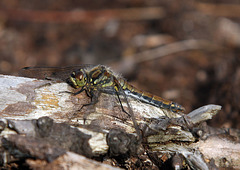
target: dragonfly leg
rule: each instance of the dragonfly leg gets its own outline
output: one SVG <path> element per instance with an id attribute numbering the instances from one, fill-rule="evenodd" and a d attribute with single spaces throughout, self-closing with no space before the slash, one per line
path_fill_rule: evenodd
<path id="1" fill-rule="evenodd" d="M 94 93 L 90 91 L 86 91 L 87 95 L 91 98 L 91 102 L 86 104 L 83 104 L 79 110 L 80 111 L 85 107 L 87 106 L 94 105 L 98 102 L 98 98 L 100 94 L 99 90 L 95 95 Z M 89 114 L 90 113 L 84 113 L 83 117 L 84 125 L 85 123 L 87 118 Z"/>
<path id="2" fill-rule="evenodd" d="M 91 102 L 86 104 L 83 104 L 79 110 L 79 113 L 84 107 L 96 104 L 98 101 L 99 92 L 95 94 L 91 91 L 89 90 L 84 89 L 86 88 L 82 88 L 82 89 L 75 93 L 73 94 L 75 95 L 79 94 L 84 91 L 86 92 L 87 96 L 91 98 Z M 83 116 L 84 124 L 85 124 L 87 117 L 89 114 L 85 113 Z"/>
<path id="3" fill-rule="evenodd" d="M 124 110 L 122 103 L 120 99 L 118 91 L 115 89 L 115 92 L 117 96 L 120 103 L 121 107 L 123 111 L 124 112 L 130 117 L 132 118 L 133 124 L 137 134 L 139 142 L 140 144 L 142 141 L 142 133 L 137 123 L 136 118 L 129 103 L 128 102 L 127 97 L 124 91 L 123 93 L 124 99 L 127 104 L 129 111 L 129 113 Z M 121 90 L 123 88 L 118 84 Z"/>
<path id="4" fill-rule="evenodd" d="M 117 91 L 115 91 L 118 98 L 118 100 L 120 104 L 122 111 L 126 113 L 130 118 L 132 116 L 126 111 L 125 110 L 123 107 L 121 100 Z"/>
<path id="5" fill-rule="evenodd" d="M 85 90 L 84 88 L 80 88 L 82 89 L 78 91 L 74 93 L 74 92 L 66 91 L 62 91 L 59 93 L 66 93 L 71 94 L 75 96 L 75 95 L 79 94 Z"/>
<path id="6" fill-rule="evenodd" d="M 81 108 L 88 106 L 96 104 L 98 101 L 97 97 L 95 100 L 95 97 L 92 97 L 91 100 L 91 102 L 86 104 L 83 104 L 79 110 L 80 111 L 83 109 Z"/>
<path id="7" fill-rule="evenodd" d="M 85 89 L 82 88 L 82 89 L 74 93 L 75 92 L 66 91 L 62 91 L 58 93 L 66 93 L 71 94 L 75 96 L 75 95 L 79 94 L 85 90 Z"/>
<path id="8" fill-rule="evenodd" d="M 82 89 L 76 92 L 72 94 L 74 94 L 74 96 L 78 94 L 79 94 L 85 90 L 84 88 L 80 88 Z"/>
<path id="9" fill-rule="evenodd" d="M 71 94 L 75 94 L 73 92 L 67 91 L 61 91 L 58 93 L 64 93 Z"/>

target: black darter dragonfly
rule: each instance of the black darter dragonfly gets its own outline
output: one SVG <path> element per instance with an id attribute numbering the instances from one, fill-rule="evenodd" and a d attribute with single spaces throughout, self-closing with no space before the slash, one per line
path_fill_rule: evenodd
<path id="1" fill-rule="evenodd" d="M 128 102 L 127 97 L 129 96 L 136 99 L 141 101 L 155 106 L 160 108 L 167 109 L 175 113 L 180 113 L 185 110 L 182 106 L 176 103 L 137 89 L 131 85 L 125 80 L 110 70 L 108 67 L 101 65 L 94 66 L 90 65 L 81 65 L 79 66 L 75 66 L 59 68 L 49 67 L 27 67 L 23 69 L 20 73 L 20 75 L 36 78 L 53 80 L 58 82 L 58 80 L 67 82 L 75 88 L 80 90 L 73 95 L 76 95 L 84 91 L 85 91 L 90 98 L 91 98 L 91 102 L 82 106 L 80 110 L 85 106 L 92 105 L 98 102 L 99 94 L 103 92 L 112 94 L 116 94 L 121 105 L 122 110 L 131 117 L 140 142 L 142 137 L 139 127 L 136 121 L 135 116 Z M 122 103 L 120 99 L 119 95 L 123 95 L 123 99 L 126 103 L 128 108 L 129 113 L 124 110 Z"/>
<path id="2" fill-rule="evenodd" d="M 80 66 L 61 67 L 57 68 L 53 67 L 25 67 L 20 74 L 25 76 L 44 79 L 55 80 L 59 80 L 66 81 L 70 84 L 76 89 L 80 89 L 75 95 L 85 91 L 90 98 L 91 96 L 91 103 L 83 105 L 83 107 L 89 105 L 95 104 L 98 100 L 98 96 L 99 92 L 111 93 L 117 95 L 120 103 L 121 101 L 119 95 L 129 96 L 143 102 L 160 108 L 167 109 L 175 113 L 184 112 L 185 109 L 180 105 L 172 101 L 168 100 L 162 98 L 141 90 L 139 90 L 131 85 L 125 80 L 120 76 L 116 74 L 107 67 L 103 65 L 91 66 L 93 65 L 78 65 Z M 124 110 L 121 103 L 122 108 L 124 112 Z"/>

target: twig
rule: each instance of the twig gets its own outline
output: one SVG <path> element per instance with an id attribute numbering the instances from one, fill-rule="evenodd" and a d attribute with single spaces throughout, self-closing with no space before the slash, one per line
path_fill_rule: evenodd
<path id="1" fill-rule="evenodd" d="M 217 45 L 212 42 L 206 40 L 188 39 L 190 40 L 185 40 L 168 44 L 164 46 L 158 47 L 154 49 L 147 50 L 133 55 L 124 57 L 126 59 L 123 62 L 113 67 L 118 71 L 124 73 L 128 73 L 128 71 L 134 68 L 138 64 L 144 62 L 158 59 L 165 56 L 185 51 L 194 50 L 215 50 L 224 47 Z"/>
<path id="2" fill-rule="evenodd" d="M 134 58 L 136 58 L 136 63 L 139 63 L 152 60 L 165 56 L 176 53 L 184 51 L 193 50 L 197 50 L 201 49 L 208 50 L 213 50 L 217 48 L 220 48 L 220 46 L 216 45 L 209 41 L 205 40 L 189 39 L 191 40 L 185 40 L 173 43 L 160 47 L 150 50 L 145 51 L 141 53 L 136 54 Z"/>

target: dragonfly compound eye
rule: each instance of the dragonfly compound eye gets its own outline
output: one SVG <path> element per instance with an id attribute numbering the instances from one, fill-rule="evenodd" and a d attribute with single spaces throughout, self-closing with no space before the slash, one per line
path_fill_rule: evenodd
<path id="1" fill-rule="evenodd" d="M 81 81 L 83 80 L 81 79 L 84 79 L 83 73 L 81 72 L 75 75 L 76 80 Z"/>

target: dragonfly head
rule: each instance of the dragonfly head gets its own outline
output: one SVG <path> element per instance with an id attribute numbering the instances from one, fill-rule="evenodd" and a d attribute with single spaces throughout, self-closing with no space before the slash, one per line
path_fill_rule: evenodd
<path id="1" fill-rule="evenodd" d="M 72 72 L 72 73 L 69 79 L 70 79 L 70 80 L 72 84 L 75 88 L 80 88 L 86 85 L 87 81 L 87 76 L 84 70 L 80 69 L 82 70 Z"/>

